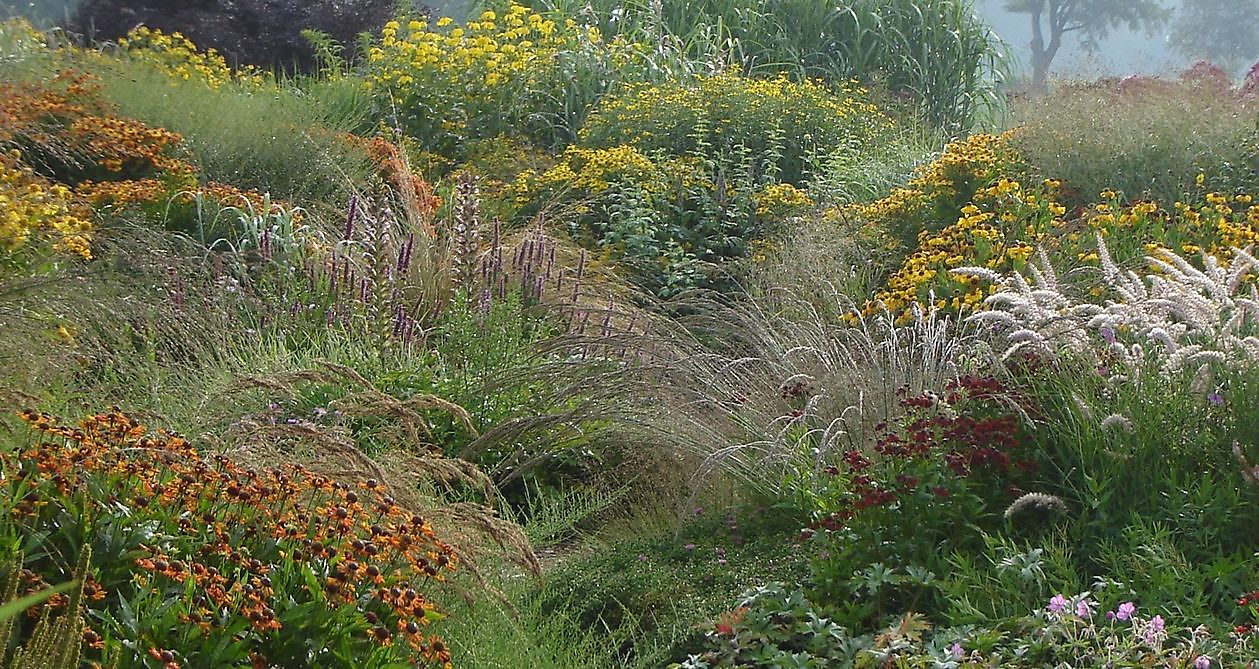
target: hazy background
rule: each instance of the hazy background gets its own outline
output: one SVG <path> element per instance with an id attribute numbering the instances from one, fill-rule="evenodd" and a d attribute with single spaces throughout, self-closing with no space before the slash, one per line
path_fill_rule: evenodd
<path id="1" fill-rule="evenodd" d="M 1062 49 L 1053 62 L 1051 76 L 1061 78 L 1079 78 L 1090 79 L 1102 76 L 1121 76 L 1129 74 L 1162 74 L 1178 72 L 1191 62 L 1171 49 L 1167 37 L 1172 23 L 1167 23 L 1154 37 L 1122 29 L 1114 32 L 1097 53 L 1090 53 L 1080 48 L 1074 36 L 1068 35 Z M 1016 14 L 1004 11 L 1003 0 L 975 0 L 974 9 L 995 28 L 997 33 L 1009 46 L 1015 73 L 1025 71 L 1029 59 L 1030 19 L 1026 14 Z M 77 4 L 77 0 L 0 0 L 0 14 L 21 13 L 43 24 L 63 17 Z M 471 0 L 431 0 L 425 4 L 435 8 L 437 13 L 462 19 Z M 1164 4 L 1175 9 L 1181 0 L 1166 0 Z"/>
<path id="2" fill-rule="evenodd" d="M 1121 76 L 1129 74 L 1161 74 L 1179 71 L 1191 63 L 1173 50 L 1168 43 L 1167 35 L 1172 23 L 1168 23 L 1153 36 L 1121 29 L 1113 32 L 1096 53 L 1085 52 L 1072 34 L 1065 37 L 1062 49 L 1054 60 L 1051 69 L 1051 77 L 1092 79 L 1103 76 Z M 983 16 L 1009 46 L 1017 71 L 1025 70 L 1030 57 L 1031 23 L 1028 14 L 1017 14 L 1003 11 L 1004 0 L 975 0 L 975 10 Z M 1174 8 L 1179 5 L 1178 0 L 1166 0 L 1163 5 Z"/>

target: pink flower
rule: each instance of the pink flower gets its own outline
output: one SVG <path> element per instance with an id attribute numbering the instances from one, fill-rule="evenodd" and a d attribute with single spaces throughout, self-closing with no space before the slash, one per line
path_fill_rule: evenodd
<path id="1" fill-rule="evenodd" d="M 1091 617 L 1092 612 L 1090 603 L 1086 599 L 1082 599 L 1076 603 L 1075 610 L 1076 617 L 1084 618 Z"/>
<path id="2" fill-rule="evenodd" d="M 1211 665 L 1211 659 L 1206 656 L 1198 656 L 1194 662 L 1194 669 L 1209 669 Z"/>
<path id="3" fill-rule="evenodd" d="M 1155 615 L 1143 632 L 1142 637 L 1146 644 L 1153 646 L 1164 638 L 1165 622 L 1160 615 Z"/>
<path id="4" fill-rule="evenodd" d="M 955 659 L 959 659 L 963 658 L 964 654 L 964 650 L 961 645 L 957 641 L 951 646 L 950 651 L 952 655 Z"/>
<path id="5" fill-rule="evenodd" d="M 1060 614 L 1067 610 L 1068 602 L 1060 593 L 1051 599 L 1047 608 L 1050 613 Z"/>
<path id="6" fill-rule="evenodd" d="M 1119 620 L 1126 621 L 1130 620 L 1135 611 L 1135 605 L 1131 602 L 1125 602 L 1120 605 L 1113 616 Z"/>

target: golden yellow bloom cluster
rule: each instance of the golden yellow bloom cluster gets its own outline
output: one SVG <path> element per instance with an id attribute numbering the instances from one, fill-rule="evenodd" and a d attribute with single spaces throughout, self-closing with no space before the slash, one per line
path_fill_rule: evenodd
<path id="1" fill-rule="evenodd" d="M 523 74 L 535 60 L 549 56 L 567 43 L 575 26 L 571 22 L 558 33 L 556 23 L 521 5 L 513 4 L 499 22 L 495 11 L 485 11 L 477 20 L 468 22 L 466 28 L 455 26 L 449 18 L 439 19 L 431 30 L 427 21 L 411 20 L 404 26 L 392 20 L 382 29 L 380 45 L 369 50 L 368 61 L 378 65 L 368 80 L 368 85 L 403 89 L 417 82 L 417 78 L 436 72 L 455 77 L 475 71 L 485 86 L 494 86 L 508 77 Z M 591 41 L 598 42 L 597 30 L 590 33 Z"/>
<path id="2" fill-rule="evenodd" d="M 225 84 L 235 82 L 251 87 L 260 87 L 270 80 L 271 75 L 251 66 L 232 71 L 224 59 L 213 47 L 201 52 L 195 44 L 178 32 L 166 34 L 159 30 L 140 25 L 118 41 L 119 48 L 131 59 L 151 64 L 173 79 L 187 81 L 199 81 L 216 90 Z"/>
<path id="3" fill-rule="evenodd" d="M 20 162 L 21 155 L 16 151 L 0 155 L 0 249 L 11 252 L 25 245 L 34 236 L 47 236 L 53 240 L 55 249 L 91 259 L 90 245 L 92 226 L 89 213 L 76 203 L 71 191 L 62 185 L 54 184 L 39 176 Z"/>
<path id="4" fill-rule="evenodd" d="M 961 207 L 971 200 L 978 189 L 993 183 L 1021 161 L 1011 142 L 1014 130 L 999 135 L 979 134 L 948 144 L 937 159 L 918 168 L 906 187 L 896 189 L 886 197 L 872 203 L 852 206 L 844 213 L 882 228 L 905 242 L 914 239 L 921 230 L 938 230 L 940 226 L 958 218 Z"/>
<path id="5" fill-rule="evenodd" d="M 518 93 L 535 88 L 558 78 L 561 59 L 570 54 L 598 52 L 607 63 L 620 66 L 645 60 L 646 46 L 628 43 L 619 38 L 606 42 L 595 27 L 580 27 L 572 18 L 560 24 L 525 6 L 512 3 L 503 15 L 488 10 L 461 26 L 446 17 L 430 24 L 427 20 L 391 21 L 382 28 L 380 41 L 367 52 L 368 69 L 364 86 L 370 90 L 386 90 L 396 101 L 403 116 L 428 116 L 407 129 L 414 133 L 461 134 L 479 114 L 511 112 L 524 103 Z M 554 95 L 553 86 L 548 86 L 547 95 Z"/>
<path id="6" fill-rule="evenodd" d="M 683 125 L 688 132 L 694 118 L 703 118 L 716 134 L 738 131 L 719 121 L 731 121 L 737 126 L 752 123 L 767 127 L 776 125 L 782 128 L 806 128 L 820 123 L 837 127 L 846 119 L 861 119 L 867 130 L 890 126 L 892 120 L 866 99 L 867 91 L 855 85 L 846 85 L 834 91 L 822 82 L 813 80 L 793 81 L 783 74 L 767 79 L 745 77 L 733 71 L 696 77 L 693 83 L 640 84 L 630 87 L 625 93 L 605 100 L 580 133 L 584 141 L 596 138 L 602 142 L 620 141 L 642 147 L 678 148 L 660 145 L 675 128 L 661 126 Z M 821 147 L 827 147 L 827 137 L 815 137 Z"/>
<path id="7" fill-rule="evenodd" d="M 19 17 L 0 21 L 0 57 L 8 58 L 21 56 L 27 53 L 41 51 L 47 47 L 47 42 L 45 36 L 25 19 Z"/>
<path id="8" fill-rule="evenodd" d="M 1205 193 L 1197 203 L 1176 202 L 1170 212 L 1150 201 L 1124 202 L 1121 195 L 1109 189 L 1098 194 L 1100 201 L 1078 210 L 1068 221 L 1066 208 L 1056 200 L 1062 184 L 1052 179 L 1030 188 L 1015 179 L 1002 178 L 976 191 L 972 201 L 963 206 L 957 219 L 936 233 L 921 231 L 916 248 L 863 310 L 868 315 L 886 307 L 902 321 L 912 318 L 915 308 L 931 306 L 963 315 L 976 308 L 993 289 L 974 277 L 949 274 L 958 267 L 982 267 L 1001 273 L 1021 269 L 1037 246 L 1050 251 L 1052 257 L 1075 263 L 1095 264 L 1100 261 L 1095 237 L 1105 237 L 1110 254 L 1121 264 L 1169 250 L 1192 256 L 1205 251 L 1223 259 L 1229 257 L 1231 248 L 1243 248 L 1259 242 L 1259 206 L 1250 194 Z"/>
<path id="9" fill-rule="evenodd" d="M 756 215 L 764 217 L 782 217 L 812 207 L 814 203 L 807 193 L 793 185 L 785 183 L 776 183 L 767 185 L 755 194 L 756 208 Z"/>
<path id="10" fill-rule="evenodd" d="M 965 266 L 980 266 L 1000 272 L 1021 269 L 1049 230 L 1061 227 L 1065 208 L 1054 199 L 1060 184 L 1048 179 L 1037 188 L 1027 189 L 1017 180 L 1002 178 L 974 193 L 973 201 L 963 206 L 958 219 L 935 234 L 924 229 L 919 235 L 918 248 L 905 259 L 901 267 L 888 279 L 886 287 L 864 306 L 864 313 L 869 315 L 886 307 L 902 321 L 911 320 L 916 304 L 963 313 L 976 308 L 996 287 L 982 285 L 975 277 L 951 275 L 950 270 Z"/>
<path id="11" fill-rule="evenodd" d="M 523 205 L 535 194 L 545 191 L 554 192 L 576 190 L 592 195 L 602 194 L 617 182 L 632 182 L 644 187 L 647 191 L 656 190 L 651 186 L 660 182 L 661 170 L 656 163 L 632 146 L 621 145 L 605 149 L 593 149 L 569 146 L 560 157 L 555 166 L 539 175 L 531 170 L 524 171 L 517 177 L 514 188 L 518 203 Z"/>

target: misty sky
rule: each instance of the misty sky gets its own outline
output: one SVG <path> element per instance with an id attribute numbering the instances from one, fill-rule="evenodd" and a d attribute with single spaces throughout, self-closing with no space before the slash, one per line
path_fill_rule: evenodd
<path id="1" fill-rule="evenodd" d="M 1167 40 L 1168 25 L 1151 38 L 1142 32 L 1123 30 L 1113 32 L 1099 53 L 1091 54 L 1080 49 L 1078 43 L 1069 35 L 1052 65 L 1051 76 L 1089 79 L 1101 76 L 1121 76 L 1129 74 L 1164 74 L 1178 72 L 1189 64 L 1186 59 L 1171 49 Z M 1031 37 L 1030 16 L 1006 12 L 1003 8 L 1004 0 L 975 0 L 975 8 L 1008 44 L 1016 60 L 1025 68 L 1030 58 L 1029 44 Z M 1164 5 L 1173 8 L 1180 4 L 1177 0 L 1165 0 Z"/>

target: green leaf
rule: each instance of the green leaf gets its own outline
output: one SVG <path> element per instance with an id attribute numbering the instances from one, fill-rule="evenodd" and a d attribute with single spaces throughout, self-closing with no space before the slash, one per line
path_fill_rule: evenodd
<path id="1" fill-rule="evenodd" d="M 0 620 L 5 620 L 18 615 L 30 608 L 40 604 L 55 595 L 70 590 L 77 584 L 74 580 L 19 599 L 0 606 Z"/>

